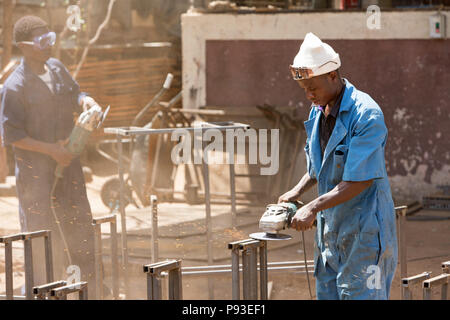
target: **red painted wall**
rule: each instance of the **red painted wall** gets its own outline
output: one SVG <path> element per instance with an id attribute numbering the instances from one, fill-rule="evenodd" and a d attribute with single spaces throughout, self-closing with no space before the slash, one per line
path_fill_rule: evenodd
<path id="1" fill-rule="evenodd" d="M 359 89 L 371 95 L 383 110 L 389 133 L 388 144 L 386 150 L 387 167 L 389 175 L 399 175 L 414 174 L 420 164 L 428 165 L 425 180 L 429 183 L 434 170 L 441 170 L 444 164 L 450 164 L 450 40 L 329 40 L 325 41 L 339 53 L 342 61 L 341 74 Z M 206 75 L 207 105 L 245 107 L 268 104 L 280 107 L 298 105 L 300 112 L 307 118 L 310 104 L 306 99 L 303 92 L 291 78 L 288 68 L 299 49 L 301 41 L 287 40 L 215 40 L 206 42 Z"/>

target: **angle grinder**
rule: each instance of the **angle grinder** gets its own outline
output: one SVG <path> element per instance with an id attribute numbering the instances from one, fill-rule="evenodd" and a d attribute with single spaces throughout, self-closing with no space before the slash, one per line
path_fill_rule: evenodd
<path id="1" fill-rule="evenodd" d="M 283 230 L 290 225 L 293 217 L 299 208 L 300 208 L 305 204 L 299 201 L 293 202 L 284 202 L 277 204 L 269 204 L 266 209 L 259 222 L 259 228 L 265 232 L 253 233 L 249 235 L 252 238 L 258 240 L 289 240 L 293 238 L 289 235 L 279 233 L 280 230 Z"/>

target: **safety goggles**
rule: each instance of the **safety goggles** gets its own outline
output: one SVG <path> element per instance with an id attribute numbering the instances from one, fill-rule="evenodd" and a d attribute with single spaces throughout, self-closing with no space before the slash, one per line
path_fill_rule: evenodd
<path id="1" fill-rule="evenodd" d="M 289 68 L 293 77 L 293 80 L 303 80 L 307 79 L 336 70 L 336 67 L 329 67 L 331 66 L 324 67 L 328 64 L 331 63 L 339 65 L 337 62 L 333 61 L 329 61 L 317 67 L 313 68 L 298 67 L 294 67 L 290 64 Z"/>
<path id="2" fill-rule="evenodd" d="M 21 43 L 33 45 L 36 49 L 43 50 L 54 45 L 56 41 L 56 33 L 54 32 L 49 32 L 47 33 L 42 35 L 34 38 L 33 41 L 21 41 Z"/>

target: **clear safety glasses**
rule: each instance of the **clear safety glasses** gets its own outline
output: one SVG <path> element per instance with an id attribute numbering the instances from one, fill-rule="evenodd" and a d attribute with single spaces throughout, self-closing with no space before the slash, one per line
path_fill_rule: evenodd
<path id="1" fill-rule="evenodd" d="M 333 61 L 329 61 L 327 62 L 314 68 L 296 67 L 292 67 L 294 66 L 290 65 L 289 68 L 293 77 L 293 80 L 303 80 L 308 79 L 316 75 L 318 75 L 330 72 L 337 69 L 333 66 L 325 66 L 331 63 L 336 64 L 334 65 L 338 64 L 337 62 Z"/>
<path id="2" fill-rule="evenodd" d="M 21 41 L 21 43 L 33 45 L 36 49 L 43 50 L 54 45 L 56 41 L 56 33 L 54 32 L 49 32 L 47 33 L 42 35 L 34 38 L 33 41 Z"/>
<path id="3" fill-rule="evenodd" d="M 293 80 L 302 80 L 310 78 L 312 75 L 313 77 L 313 73 L 312 69 L 306 68 L 302 68 L 294 67 L 291 65 L 290 64 L 289 68 L 293 77 Z"/>

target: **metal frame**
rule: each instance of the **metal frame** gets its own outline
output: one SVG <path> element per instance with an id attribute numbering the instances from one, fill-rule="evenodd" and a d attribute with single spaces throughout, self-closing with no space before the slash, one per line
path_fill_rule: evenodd
<path id="1" fill-rule="evenodd" d="M 228 244 L 228 248 L 231 250 L 232 268 L 232 300 L 240 300 L 240 272 L 239 257 L 241 251 L 242 259 L 243 294 L 243 300 L 254 300 L 258 299 L 258 265 L 257 263 L 259 251 L 259 282 L 260 292 L 259 296 L 261 300 L 268 300 L 268 289 L 267 246 L 267 241 L 251 239 L 244 240 L 233 242 Z"/>
<path id="2" fill-rule="evenodd" d="M 159 257 L 159 250 L 158 229 L 158 213 L 157 200 L 157 196 L 153 195 L 150 198 L 151 205 L 152 223 L 151 246 L 152 244 L 152 263 L 156 263 L 158 261 Z"/>
<path id="3" fill-rule="evenodd" d="M 402 300 L 412 300 L 413 296 L 412 295 L 411 286 L 421 283 L 425 280 L 429 279 L 432 272 L 423 272 L 421 274 L 406 278 L 402 278 L 402 285 L 403 289 L 402 293 Z"/>
<path id="4" fill-rule="evenodd" d="M 117 231 L 117 222 L 116 215 L 114 214 L 98 218 L 94 218 L 92 224 L 94 228 L 95 240 L 95 259 L 96 281 L 96 291 L 97 299 L 101 300 L 104 298 L 103 285 L 103 275 L 102 242 L 101 225 L 106 223 L 110 223 L 110 230 L 111 254 L 112 276 L 112 283 L 113 299 L 118 301 L 119 297 L 119 283 L 118 260 Z"/>
<path id="5" fill-rule="evenodd" d="M 422 286 L 423 290 L 423 299 L 426 300 L 431 300 L 432 298 L 432 289 L 437 286 L 441 285 L 441 300 L 447 300 L 448 284 L 448 279 L 450 276 L 450 274 L 445 273 L 424 281 Z"/>
<path id="6" fill-rule="evenodd" d="M 442 273 L 448 273 L 446 274 L 450 273 L 449 268 L 450 270 L 450 261 L 445 261 L 447 262 L 443 262 L 442 265 Z"/>
<path id="7" fill-rule="evenodd" d="M 161 262 L 151 264 L 143 266 L 143 270 L 147 275 L 147 300 L 162 300 L 161 277 L 165 275 L 164 272 L 168 272 L 168 283 L 169 281 L 168 298 L 170 300 L 182 300 L 182 283 L 181 262 L 180 258 L 176 260 L 169 260 Z"/>
<path id="8" fill-rule="evenodd" d="M 29 300 L 33 299 L 34 274 L 33 269 L 32 246 L 32 239 L 43 237 L 44 239 L 46 274 L 46 281 L 49 283 L 53 282 L 54 277 L 53 272 L 52 246 L 51 243 L 51 230 L 40 230 L 42 231 L 28 232 L 8 236 L 0 237 L 0 243 L 5 243 L 5 261 L 6 295 L 0 295 L 0 298 L 6 298 L 6 300 L 21 299 Z M 13 270 L 12 243 L 15 241 L 24 241 L 24 256 L 25 278 L 25 296 L 13 296 Z"/>
<path id="9" fill-rule="evenodd" d="M 50 292 L 50 296 L 52 300 L 67 300 L 67 295 L 71 294 L 72 293 L 78 293 L 78 296 L 79 300 L 88 300 L 88 286 L 87 282 L 81 281 L 83 282 L 80 282 L 55 288 L 51 289 Z"/>
<path id="10" fill-rule="evenodd" d="M 35 295 L 35 299 L 38 300 L 44 300 L 49 299 L 49 297 L 51 290 L 59 287 L 66 286 L 67 282 L 63 280 L 59 281 L 58 281 L 46 284 L 39 286 L 33 288 L 33 294 Z"/>
<path id="11" fill-rule="evenodd" d="M 216 129 L 222 131 L 230 129 L 242 129 L 246 130 L 251 127 L 246 124 L 230 122 L 202 122 L 200 127 L 163 128 L 157 129 L 148 129 L 140 127 L 127 127 L 105 128 L 103 133 L 110 134 L 115 134 L 117 138 L 118 150 L 118 173 L 120 184 L 119 190 L 120 196 L 119 204 L 121 217 L 122 237 L 122 267 L 124 275 L 125 289 L 126 296 L 129 296 L 129 283 L 128 270 L 129 266 L 128 259 L 128 251 L 126 221 L 126 216 L 124 202 L 124 187 L 123 144 L 123 137 L 132 137 L 136 135 L 162 134 L 169 133 L 182 129 L 188 131 L 196 132 L 201 131 L 203 135 L 203 132 L 209 129 Z M 212 237 L 211 210 L 209 179 L 209 167 L 204 158 L 202 162 L 203 175 L 205 190 L 205 208 L 207 236 L 207 249 L 208 263 L 210 266 L 213 262 Z M 231 174 L 232 169 L 234 173 L 234 165 L 230 164 L 231 204 L 232 224 L 236 223 L 236 203 L 234 174 Z M 210 299 L 213 299 L 213 289 L 212 284 L 209 280 L 209 293 Z"/>
<path id="12" fill-rule="evenodd" d="M 398 251 L 400 267 L 400 275 L 401 279 L 407 278 L 407 252 L 406 229 L 406 217 L 408 206 L 400 206 L 395 208 L 395 213 L 398 218 L 397 222 L 398 244 Z M 400 288 L 402 297 L 405 296 L 404 289 L 403 285 Z"/>

